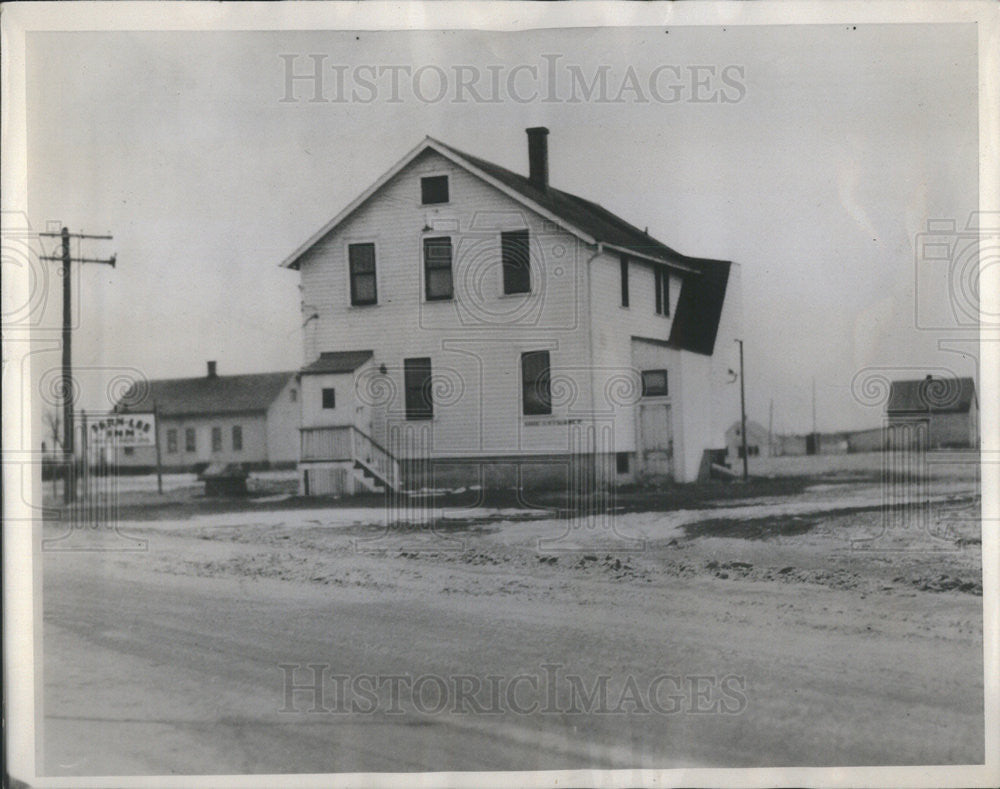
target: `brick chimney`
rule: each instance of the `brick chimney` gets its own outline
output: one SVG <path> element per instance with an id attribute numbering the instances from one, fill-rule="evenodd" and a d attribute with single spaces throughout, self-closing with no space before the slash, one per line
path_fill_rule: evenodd
<path id="1" fill-rule="evenodd" d="M 529 178 L 532 183 L 543 189 L 548 187 L 548 160 L 547 137 L 549 130 L 544 127 L 533 127 L 525 130 L 528 136 Z"/>
<path id="2" fill-rule="evenodd" d="M 216 361 L 207 361 L 207 378 L 217 378 L 217 366 Z"/>

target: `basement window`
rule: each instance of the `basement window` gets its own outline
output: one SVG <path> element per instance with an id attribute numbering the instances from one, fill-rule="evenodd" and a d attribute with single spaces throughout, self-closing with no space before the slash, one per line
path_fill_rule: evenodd
<path id="1" fill-rule="evenodd" d="M 660 396 L 664 396 L 668 395 L 668 382 L 667 371 L 663 369 L 647 370 L 642 371 L 642 397 Z"/>
<path id="2" fill-rule="evenodd" d="M 449 189 L 448 176 L 443 175 L 441 176 L 433 176 L 421 178 L 421 201 L 424 205 L 445 203 L 449 202 Z"/>

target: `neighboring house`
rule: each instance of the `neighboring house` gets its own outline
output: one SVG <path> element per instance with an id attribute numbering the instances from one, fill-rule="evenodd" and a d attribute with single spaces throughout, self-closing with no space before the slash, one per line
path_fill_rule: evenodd
<path id="1" fill-rule="evenodd" d="M 771 443 L 767 429 L 753 420 L 747 420 L 747 456 L 752 457 L 771 457 Z M 741 460 L 743 456 L 742 451 L 742 429 L 741 424 L 738 420 L 727 429 L 726 434 L 727 455 L 729 459 Z"/>
<path id="2" fill-rule="evenodd" d="M 893 447 L 907 446 L 918 443 L 929 449 L 942 448 L 973 448 L 979 446 L 978 401 L 974 381 L 971 377 L 951 378 L 927 376 L 923 379 L 891 382 L 886 414 L 889 427 L 889 444 Z"/>
<path id="3" fill-rule="evenodd" d="M 197 470 L 211 463 L 239 463 L 255 469 L 294 467 L 298 459 L 298 430 L 300 423 L 299 385 L 296 372 L 284 372 L 223 376 L 217 375 L 215 362 L 208 362 L 207 375 L 196 378 L 156 380 L 134 384 L 116 404 L 116 412 L 152 412 L 155 406 L 158 420 L 157 431 L 162 467 L 171 470 Z M 154 446 L 117 449 L 119 467 L 151 469 L 157 464 Z"/>
<path id="4" fill-rule="evenodd" d="M 738 386 L 728 384 L 740 318 L 738 267 L 728 262 L 683 256 L 598 205 L 549 186 L 546 128 L 528 129 L 529 177 L 521 176 L 428 137 L 281 263 L 300 272 L 307 366 L 303 369 L 302 488 L 310 493 L 341 493 L 363 488 L 577 484 L 576 490 L 649 476 L 695 480 L 705 449 L 725 447 L 725 427 L 738 411 Z"/>

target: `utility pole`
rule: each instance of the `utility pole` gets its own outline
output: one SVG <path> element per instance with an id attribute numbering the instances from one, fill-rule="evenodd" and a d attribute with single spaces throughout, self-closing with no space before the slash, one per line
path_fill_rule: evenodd
<path id="1" fill-rule="evenodd" d="M 743 341 L 739 339 L 735 340 L 739 345 L 740 369 L 740 393 L 741 415 L 741 436 L 743 463 L 743 481 L 748 480 L 748 455 L 746 431 L 745 387 L 744 374 Z"/>
<path id="2" fill-rule="evenodd" d="M 773 397 L 769 403 L 768 441 L 768 450 L 769 456 L 774 456 L 773 423 Z"/>
<path id="3" fill-rule="evenodd" d="M 72 356 L 72 313 L 71 262 L 108 264 L 115 268 L 117 258 L 113 255 L 107 259 L 72 257 L 70 247 L 70 238 L 82 239 L 111 240 L 111 235 L 70 234 L 67 228 L 63 227 L 59 233 L 49 232 L 40 233 L 39 236 L 60 238 L 62 243 L 61 256 L 39 256 L 43 260 L 62 262 L 61 270 L 63 281 L 62 372 L 61 389 L 63 404 L 64 437 L 63 450 L 66 463 L 66 477 L 64 481 L 64 503 L 69 504 L 75 500 L 75 475 L 73 405 Z"/>
<path id="4" fill-rule="evenodd" d="M 815 436 L 817 430 L 816 411 L 816 387 L 815 376 L 812 379 L 812 431 Z"/>

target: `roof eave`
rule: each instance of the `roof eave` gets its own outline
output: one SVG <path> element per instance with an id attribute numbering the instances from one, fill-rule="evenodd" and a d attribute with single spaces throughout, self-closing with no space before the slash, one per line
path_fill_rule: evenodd
<path id="1" fill-rule="evenodd" d="M 418 156 L 427 147 L 429 142 L 433 142 L 431 137 L 426 137 L 421 142 L 413 148 L 363 192 L 316 232 L 280 263 L 278 267 L 293 269 L 298 269 L 300 258 L 321 239 L 339 225 L 390 180 Z"/>
<path id="2" fill-rule="evenodd" d="M 702 273 L 696 268 L 676 261 L 672 261 L 639 252 L 629 248 L 605 242 L 601 242 L 604 248 L 610 250 L 635 258 L 671 268 L 681 272 L 698 275 Z"/>

